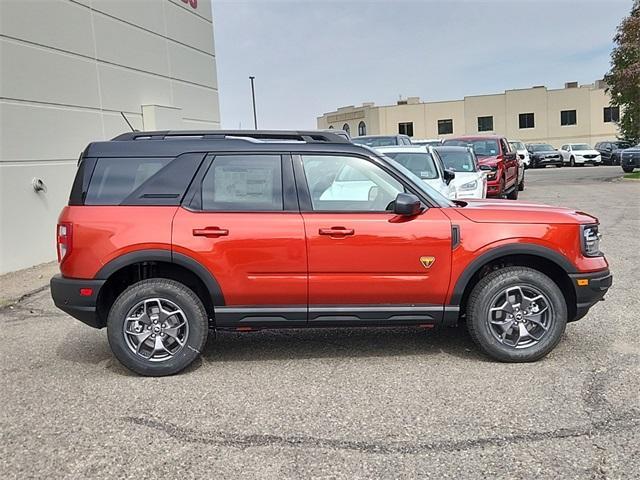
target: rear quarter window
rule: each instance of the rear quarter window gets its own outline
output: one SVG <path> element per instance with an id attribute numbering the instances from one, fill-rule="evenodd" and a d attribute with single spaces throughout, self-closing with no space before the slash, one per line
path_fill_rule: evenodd
<path id="1" fill-rule="evenodd" d="M 98 158 L 86 194 L 84 205 L 175 205 L 179 204 L 200 163 L 204 157 L 204 153 L 190 153 L 174 157 L 114 158 Z"/>

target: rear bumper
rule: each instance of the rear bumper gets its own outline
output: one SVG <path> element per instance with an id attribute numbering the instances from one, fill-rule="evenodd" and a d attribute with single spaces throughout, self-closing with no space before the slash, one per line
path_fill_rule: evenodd
<path id="1" fill-rule="evenodd" d="M 569 321 L 575 321 L 584 317 L 592 306 L 603 299 L 608 290 L 612 284 L 612 275 L 608 269 L 596 272 L 571 274 L 569 275 L 575 288 L 576 296 L 576 316 Z M 581 281 L 584 285 L 578 283 Z"/>
<path id="2" fill-rule="evenodd" d="M 99 291 L 106 280 L 95 280 L 73 279 L 66 278 L 56 274 L 50 281 L 51 295 L 55 305 L 60 309 L 73 317 L 90 326 L 96 328 L 102 328 L 106 325 L 99 319 L 96 308 Z M 80 290 L 91 289 L 91 295 L 81 295 Z"/>

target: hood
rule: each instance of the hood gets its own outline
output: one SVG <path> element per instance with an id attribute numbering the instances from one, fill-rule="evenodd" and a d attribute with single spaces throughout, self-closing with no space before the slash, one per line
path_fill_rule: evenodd
<path id="1" fill-rule="evenodd" d="M 516 223 L 539 224 L 574 224 L 597 223 L 597 218 L 582 212 L 572 209 L 520 201 L 493 199 L 480 199 L 476 200 L 465 200 L 466 205 L 456 210 L 471 221 L 482 223 Z"/>
<path id="2" fill-rule="evenodd" d="M 477 159 L 479 165 L 482 165 L 495 166 L 499 161 L 496 155 L 492 156 L 484 156 L 482 157 L 478 156 Z"/>
<path id="3" fill-rule="evenodd" d="M 481 172 L 455 172 L 455 178 L 452 180 L 452 184 L 456 185 L 460 185 L 476 180 L 481 180 L 483 175 Z"/>

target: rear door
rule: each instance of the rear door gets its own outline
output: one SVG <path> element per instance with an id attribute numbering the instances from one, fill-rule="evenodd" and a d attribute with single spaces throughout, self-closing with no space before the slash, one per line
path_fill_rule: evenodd
<path id="1" fill-rule="evenodd" d="M 441 318 L 449 281 L 451 246 L 451 224 L 440 208 L 429 208 L 416 217 L 398 217 L 388 209 L 398 193 L 407 190 L 398 179 L 366 157 L 337 154 L 303 154 L 293 156 L 302 213 L 306 229 L 309 272 L 309 324 L 334 324 L 338 325 L 372 323 L 393 324 L 433 323 Z"/>
<path id="2" fill-rule="evenodd" d="M 173 251 L 189 256 L 207 268 L 220 285 L 225 305 L 216 307 L 216 326 L 237 327 L 244 324 L 274 326 L 297 326 L 306 324 L 307 292 L 307 256 L 303 221 L 298 208 L 290 154 L 264 154 L 221 154 L 209 156 L 196 176 L 182 206 L 175 215 L 173 223 Z"/>

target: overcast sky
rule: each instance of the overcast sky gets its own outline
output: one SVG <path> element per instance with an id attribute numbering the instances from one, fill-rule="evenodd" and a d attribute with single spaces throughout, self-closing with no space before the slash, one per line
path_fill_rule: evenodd
<path id="1" fill-rule="evenodd" d="M 253 128 L 249 75 L 255 76 L 259 128 L 315 128 L 317 116 L 341 106 L 373 101 L 378 105 L 393 103 L 400 97 L 417 96 L 426 101 L 460 99 L 466 95 L 498 93 L 508 89 L 542 85 L 553 88 L 563 87 L 565 81 L 592 82 L 608 70 L 612 39 L 617 25 L 630 11 L 632 0 L 438 0 L 409 1 L 395 0 L 278 0 L 213 0 L 214 27 L 222 124 L 223 128 Z"/>

